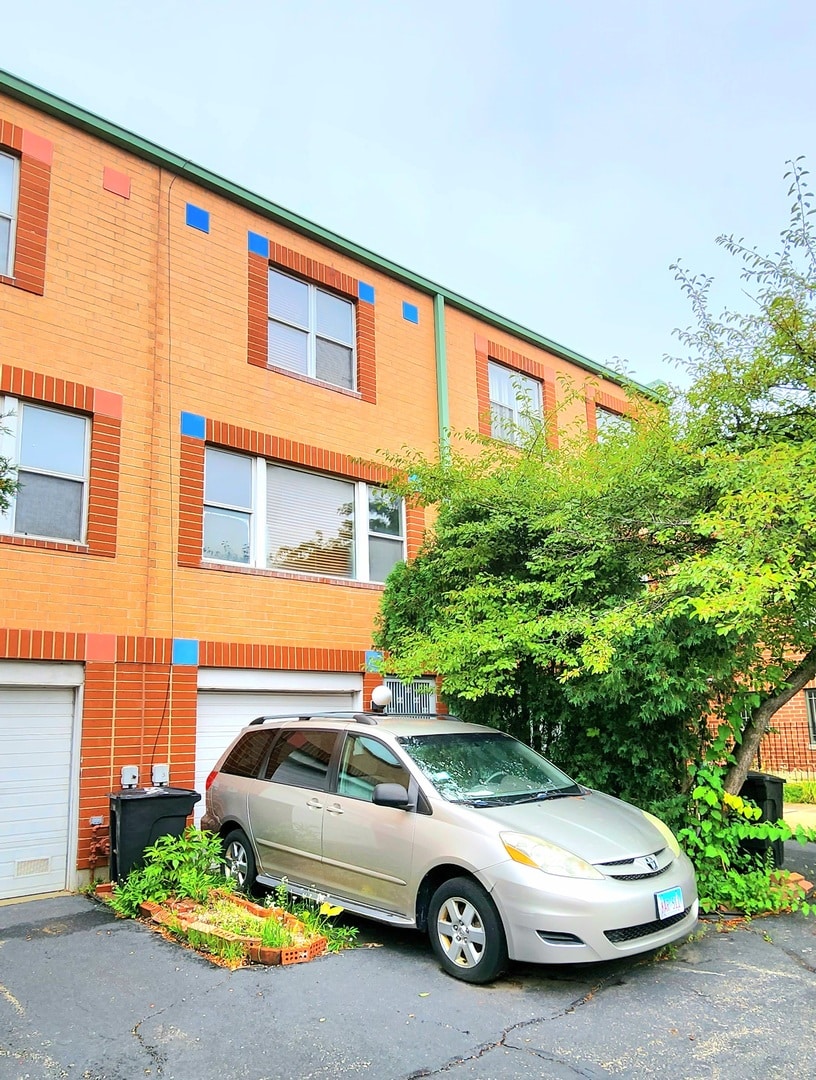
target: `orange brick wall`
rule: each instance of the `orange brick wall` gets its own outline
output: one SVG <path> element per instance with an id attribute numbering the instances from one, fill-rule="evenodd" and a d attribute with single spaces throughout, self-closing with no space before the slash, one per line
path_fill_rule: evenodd
<path id="1" fill-rule="evenodd" d="M 194 772 L 197 668 L 172 665 L 172 639 L 197 639 L 201 666 L 362 673 L 382 586 L 201 565 L 202 442 L 180 436 L 181 412 L 205 417 L 209 440 L 361 479 L 377 479 L 382 452 L 410 446 L 431 454 L 439 442 L 432 298 L 313 240 L 47 115 L 0 95 L 0 141 L 22 156 L 18 281 L 0 278 L 1 392 L 79 409 L 93 419 L 88 539 L 82 546 L 0 537 L 0 569 L 4 576 L 4 614 L 0 619 L 0 659 L 85 661 L 81 752 L 79 866 L 87 866 L 92 816 L 107 816 L 107 793 L 118 788 L 121 766 L 171 761 L 174 784 L 192 784 Z M 265 276 L 270 261 L 324 281 L 355 299 L 358 281 L 375 288 L 375 303 L 357 302 L 358 393 L 346 392 L 265 367 Z M 577 368 L 448 307 L 446 326 L 451 424 L 454 430 L 477 429 L 483 412 L 485 356 L 524 357 L 534 371 L 547 371 L 546 405 L 563 404 L 563 391 L 550 373 L 567 372 L 582 390 L 599 382 Z M 408 553 L 419 550 L 425 519 L 420 510 L 408 510 Z M 207 233 L 185 224 L 187 202 L 210 213 Z M 269 260 L 247 252 L 249 231 L 269 239 Z M 565 409 L 566 420 L 587 423 L 581 399 Z M 364 675 L 365 704 L 380 676 Z M 418 308 L 418 324 L 403 318 L 405 302 Z M 615 400 L 623 396 L 611 383 L 597 390 Z"/>

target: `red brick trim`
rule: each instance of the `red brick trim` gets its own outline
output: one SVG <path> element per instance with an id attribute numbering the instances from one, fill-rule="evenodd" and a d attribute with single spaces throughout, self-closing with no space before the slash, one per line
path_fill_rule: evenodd
<path id="1" fill-rule="evenodd" d="M 115 557 L 116 551 L 121 431 L 121 396 L 70 381 L 3 364 L 0 370 L 0 392 L 33 401 L 77 410 L 92 415 L 86 543 L 82 544 L 61 543 L 16 536 L 0 536 L 0 543 L 70 553 L 85 553 L 96 556 Z"/>
<path id="2" fill-rule="evenodd" d="M 74 662 L 83 661 L 85 653 L 85 635 L 71 632 L 37 630 L 14 628 L 0 628 L 0 657 L 12 660 L 48 660 Z"/>
<path id="3" fill-rule="evenodd" d="M 11 276 L 0 275 L 0 282 L 39 295 L 44 294 L 46 249 L 53 145 L 46 139 L 23 129 L 9 121 L 0 119 L 0 148 L 12 153 L 20 160 L 19 185 L 14 264 Z"/>
<path id="4" fill-rule="evenodd" d="M 205 448 L 209 445 L 240 451 L 281 463 L 329 473 L 343 478 L 377 484 L 386 482 L 394 473 L 390 468 L 371 462 L 365 462 L 347 455 L 207 418 L 205 431 L 206 441 L 188 436 L 181 436 L 178 557 L 179 565 L 223 570 L 227 569 L 246 574 L 282 577 L 303 581 L 303 576 L 282 571 L 254 567 L 214 565 L 202 561 Z M 424 513 L 421 508 L 408 505 L 406 509 L 406 546 L 408 557 L 413 557 L 418 551 L 424 532 Z M 308 580 L 366 588 L 383 588 L 379 583 L 359 582 L 349 579 L 319 578 L 309 575 Z"/>
<path id="5" fill-rule="evenodd" d="M 359 280 L 332 267 L 277 244 L 270 243 L 270 258 L 250 252 L 248 256 L 248 337 L 247 356 L 249 364 L 288 376 L 294 374 L 268 363 L 268 269 L 274 267 L 293 273 L 310 283 L 325 286 L 353 303 L 356 311 L 357 388 L 351 395 L 372 404 L 376 402 L 375 332 L 374 305 L 360 299 L 358 295 Z M 346 390 L 318 380 L 305 379 L 330 390 Z"/>
<path id="6" fill-rule="evenodd" d="M 585 400 L 587 429 L 591 439 L 597 439 L 597 419 L 596 406 L 599 406 L 615 414 L 633 419 L 637 418 L 638 414 L 637 405 L 629 399 L 615 396 L 595 386 L 590 385 L 585 388 Z"/>
<path id="7" fill-rule="evenodd" d="M 476 375 L 478 418 L 478 429 L 480 434 L 490 437 L 492 433 L 491 428 L 488 362 L 492 360 L 537 380 L 542 386 L 542 403 L 547 443 L 554 450 L 558 445 L 555 375 L 554 370 L 539 362 L 479 335 L 475 335 Z"/>
<path id="8" fill-rule="evenodd" d="M 365 653 L 361 650 L 299 647 L 269 644 L 199 641 L 199 667 L 238 668 L 260 670 L 292 670 L 326 672 L 362 672 L 365 665 Z"/>

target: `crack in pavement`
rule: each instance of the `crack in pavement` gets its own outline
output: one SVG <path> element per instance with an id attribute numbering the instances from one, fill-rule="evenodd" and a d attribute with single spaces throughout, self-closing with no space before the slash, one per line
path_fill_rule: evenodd
<path id="1" fill-rule="evenodd" d="M 760 937 L 774 948 L 779 950 L 811 974 L 816 974 L 816 967 L 808 962 L 804 957 L 794 950 L 776 942 L 765 930 L 762 931 L 752 928 L 746 928 L 748 932 Z"/>
<path id="2" fill-rule="evenodd" d="M 523 1021 L 519 1021 L 503 1029 L 499 1037 L 491 1042 L 483 1044 L 470 1053 L 456 1057 L 436 1068 L 421 1069 L 406 1075 L 402 1080 L 422 1080 L 448 1072 L 461 1065 L 478 1060 L 491 1051 L 501 1047 L 533 1055 L 540 1058 L 562 1064 L 579 1076 L 592 1077 L 591 1073 L 584 1072 L 570 1062 L 562 1061 L 554 1056 L 546 1058 L 545 1052 L 526 1047 L 510 1044 L 506 1041 L 512 1034 L 536 1024 L 550 1022 L 563 1018 L 589 1003 L 600 993 L 612 985 L 620 985 L 623 981 L 620 975 L 611 975 L 594 985 L 580 997 L 572 1002 L 561 1011 L 548 1016 L 534 1017 Z"/>
<path id="3" fill-rule="evenodd" d="M 175 1002 L 169 1002 L 157 1010 L 150 1013 L 137 1022 L 131 1030 L 132 1034 L 141 1048 L 152 1062 L 155 1067 L 157 1076 L 162 1077 L 164 1073 L 164 1068 L 167 1063 L 167 1054 L 162 1054 L 155 1044 L 151 1043 L 141 1032 L 141 1027 L 150 1020 L 154 1020 L 175 1008 Z M 204 991 L 205 996 L 228 981 L 228 976 L 219 982 L 215 983 Z"/>

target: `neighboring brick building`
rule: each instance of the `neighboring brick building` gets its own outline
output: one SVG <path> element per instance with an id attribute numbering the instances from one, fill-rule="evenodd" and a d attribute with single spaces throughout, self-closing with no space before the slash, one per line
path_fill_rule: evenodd
<path id="1" fill-rule="evenodd" d="M 18 465 L 23 488 L 0 524 L 3 608 L 0 637 L 0 898 L 74 887 L 88 869 L 94 833 L 108 822 L 108 793 L 119 788 L 122 767 L 137 766 L 141 784 L 150 785 L 154 766 L 168 765 L 172 785 L 201 787 L 215 758 L 237 728 L 262 711 L 363 706 L 378 676 L 365 673 L 373 621 L 388 568 L 418 550 L 425 518 L 381 493 L 380 451 L 409 445 L 430 453 L 449 429 L 478 428 L 499 435 L 519 404 L 508 373 L 518 371 L 537 406 L 551 411 L 563 391 L 555 375 L 570 375 L 585 392 L 585 423 L 628 409 L 612 373 L 558 345 L 83 110 L 0 72 L 0 412 L 6 414 L 0 452 Z M 549 439 L 559 437 L 554 414 L 549 415 Z"/>

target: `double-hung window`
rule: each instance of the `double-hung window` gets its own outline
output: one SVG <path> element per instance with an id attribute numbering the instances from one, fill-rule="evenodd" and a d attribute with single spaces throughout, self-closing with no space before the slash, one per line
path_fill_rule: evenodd
<path id="1" fill-rule="evenodd" d="M 254 470 L 253 459 L 247 456 L 208 448 L 205 467 L 205 501 L 203 519 L 203 553 L 205 558 L 222 561 L 249 564 L 251 559 Z"/>
<path id="2" fill-rule="evenodd" d="M 808 723 L 809 739 L 811 746 L 816 746 L 816 689 L 807 689 L 805 693 Z"/>
<path id="3" fill-rule="evenodd" d="M 628 417 L 600 405 L 596 404 L 595 411 L 597 438 L 599 442 L 617 435 L 629 433 L 632 427 L 632 422 Z"/>
<path id="4" fill-rule="evenodd" d="M 401 499 L 377 486 L 280 464 L 234 452 L 208 447 L 205 460 L 203 551 L 204 559 L 262 568 L 383 583 L 393 566 L 405 558 L 404 506 Z"/>
<path id="5" fill-rule="evenodd" d="M 0 151 L 0 275 L 11 276 L 14 258 L 15 224 L 17 208 L 18 180 L 19 169 L 17 159 L 11 155 Z"/>
<path id="6" fill-rule="evenodd" d="M 542 418 L 542 395 L 541 382 L 489 360 L 488 367 L 491 425 L 491 436 L 511 443 L 520 444 L 525 433 L 529 433 Z"/>
<path id="7" fill-rule="evenodd" d="M 19 487 L 8 510 L 0 518 L 0 533 L 71 542 L 83 542 L 86 528 L 88 493 L 90 422 L 85 416 L 7 397 L 1 400 L 4 431 L 0 445 L 3 455 L 16 466 Z"/>
<path id="8" fill-rule="evenodd" d="M 270 364 L 350 390 L 355 389 L 355 313 L 353 303 L 317 286 L 270 268 L 268 295 L 268 360 Z"/>

